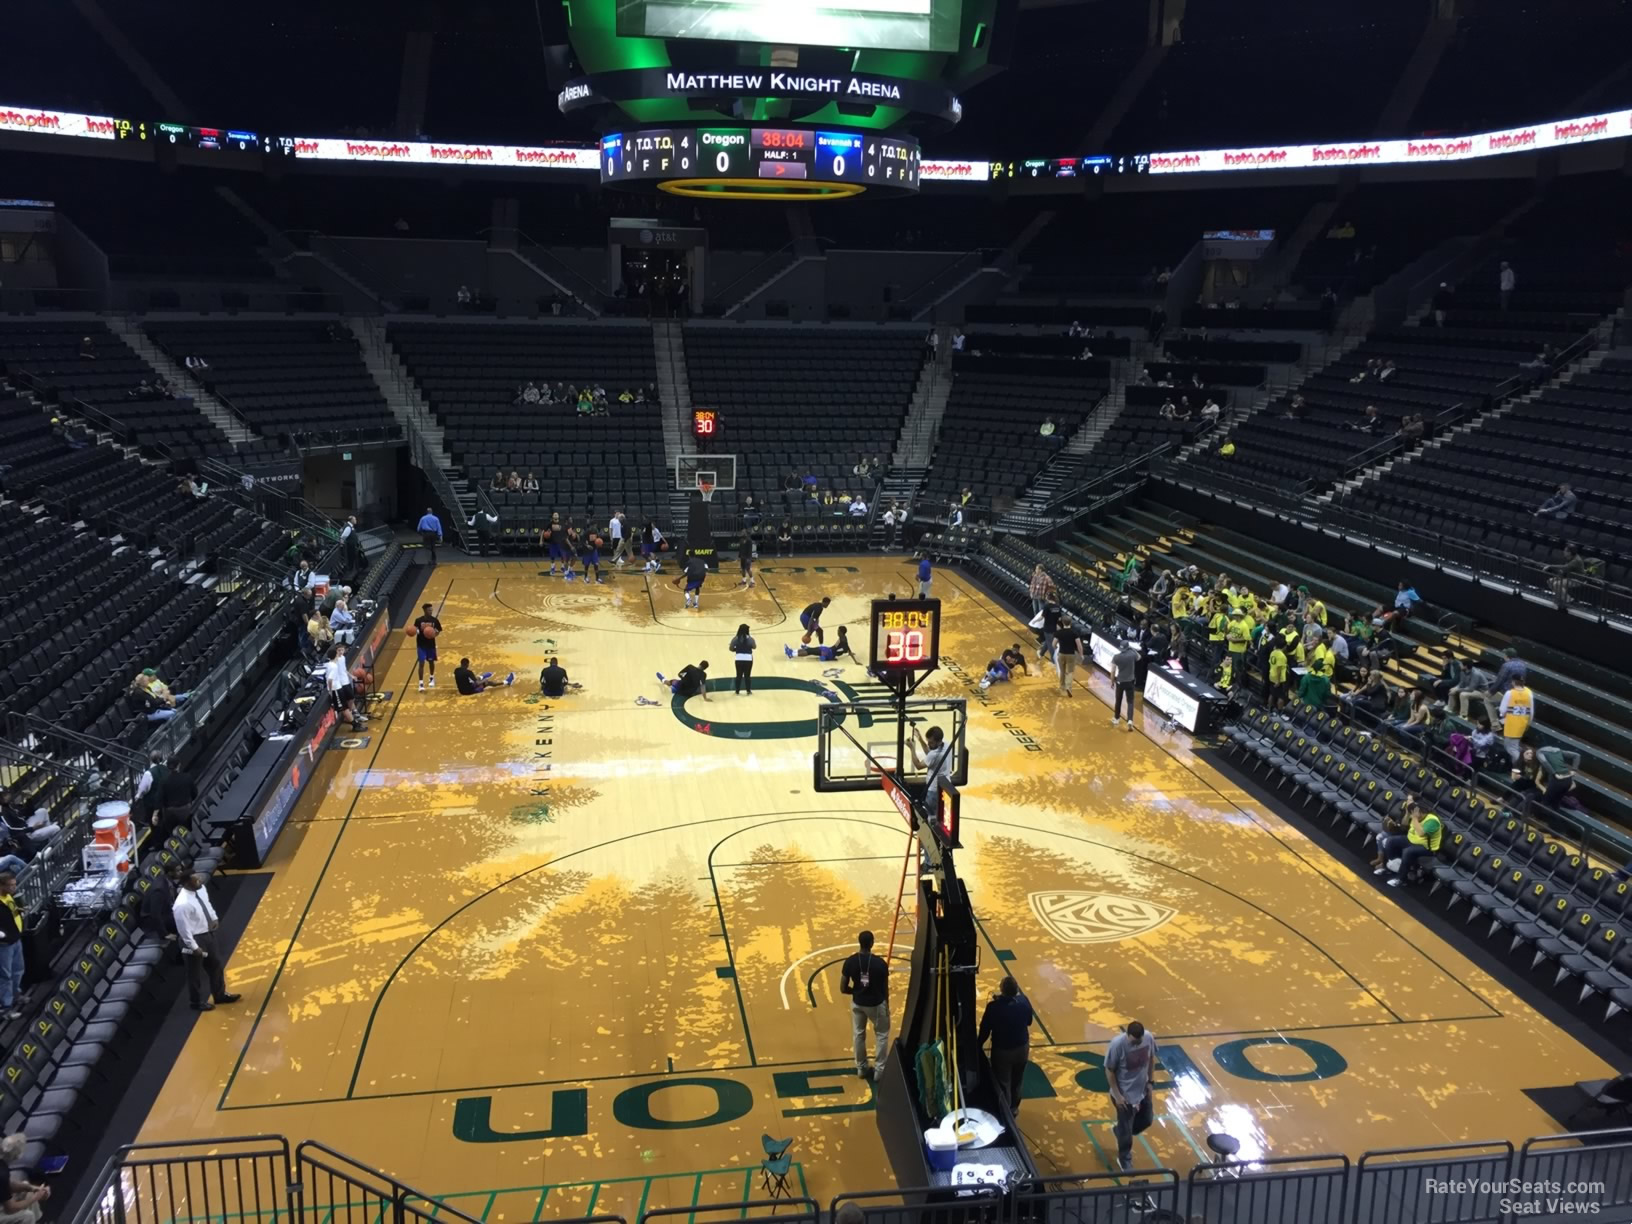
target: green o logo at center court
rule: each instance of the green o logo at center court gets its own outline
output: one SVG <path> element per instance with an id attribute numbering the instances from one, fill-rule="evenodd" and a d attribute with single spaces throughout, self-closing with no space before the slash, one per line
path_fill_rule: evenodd
<path id="1" fill-rule="evenodd" d="M 711 716 L 712 706 L 701 706 L 694 712 L 687 709 L 687 699 L 675 695 L 671 700 L 671 709 L 678 720 L 692 731 L 716 737 L 749 740 L 763 740 L 814 737 L 818 731 L 818 717 L 768 721 L 751 720 L 716 719 Z M 828 681 L 778 676 L 754 677 L 755 692 L 788 691 L 807 693 L 821 701 L 826 701 L 825 692 L 836 691 L 847 701 L 858 701 L 858 692 L 842 681 Z M 710 693 L 731 696 L 733 680 L 724 678 L 708 680 L 707 686 Z M 870 725 L 870 716 L 862 715 L 863 725 Z"/>

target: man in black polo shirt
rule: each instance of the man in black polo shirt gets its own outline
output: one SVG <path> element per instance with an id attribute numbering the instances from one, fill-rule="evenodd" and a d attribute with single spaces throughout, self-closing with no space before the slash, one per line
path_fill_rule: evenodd
<path id="1" fill-rule="evenodd" d="M 540 678 L 541 692 L 545 697 L 564 697 L 569 683 L 568 673 L 559 665 L 558 658 L 551 656 L 548 666 L 542 670 Z"/>
<path id="2" fill-rule="evenodd" d="M 1056 661 L 1059 677 L 1061 694 L 1070 697 L 1072 681 L 1079 657 L 1080 645 L 1080 634 L 1068 615 L 1062 613 L 1055 635 L 1056 645 Z"/>
<path id="3" fill-rule="evenodd" d="M 859 951 L 845 960 L 841 970 L 840 993 L 852 996 L 852 1023 L 857 1074 L 864 1078 L 881 1074 L 889 1050 L 890 1024 L 888 1001 L 888 966 L 886 961 L 873 954 L 874 934 L 864 929 L 858 936 Z M 869 1022 L 875 1033 L 874 1066 L 868 1066 L 866 1032 Z"/>
<path id="4" fill-rule="evenodd" d="M 1001 979 L 999 991 L 987 1004 L 980 1023 L 977 1040 L 982 1044 L 991 1039 L 990 1061 L 998 1087 L 1012 1115 L 1017 1113 L 1024 1071 L 1029 1057 L 1029 1028 L 1033 1019 L 1033 1009 L 1011 975 Z"/>

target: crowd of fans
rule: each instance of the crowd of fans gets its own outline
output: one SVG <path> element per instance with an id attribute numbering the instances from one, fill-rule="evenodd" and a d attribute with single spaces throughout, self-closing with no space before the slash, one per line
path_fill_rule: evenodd
<path id="1" fill-rule="evenodd" d="M 1213 686 L 1228 694 L 1252 687 L 1267 707 L 1280 710 L 1294 700 L 1310 706 L 1337 708 L 1403 745 L 1438 757 L 1442 767 L 1470 781 L 1479 773 L 1501 776 L 1507 787 L 1528 801 L 1578 810 L 1573 753 L 1529 742 L 1538 710 L 1525 661 L 1511 647 L 1493 672 L 1477 654 L 1448 645 L 1438 673 L 1408 676 L 1400 665 L 1415 648 L 1397 635 L 1417 612 L 1421 596 L 1402 580 L 1391 599 L 1343 621 L 1305 587 L 1287 579 L 1259 595 L 1226 574 L 1207 575 L 1194 566 L 1158 570 L 1131 555 L 1109 581 L 1126 599 L 1141 595 L 1149 611 L 1138 619 L 1133 643 L 1143 664 L 1154 661 L 1192 672 L 1200 659 Z M 1033 607 L 1045 619 L 1058 598 L 1040 566 L 1032 584 Z"/>
<path id="2" fill-rule="evenodd" d="M 606 415 L 613 401 L 622 404 L 642 404 L 658 401 L 656 384 L 621 389 L 614 398 L 602 384 L 587 384 L 581 387 L 558 381 L 552 384 L 548 381 L 530 380 L 518 386 L 513 402 L 517 405 L 574 407 L 580 415 Z"/>

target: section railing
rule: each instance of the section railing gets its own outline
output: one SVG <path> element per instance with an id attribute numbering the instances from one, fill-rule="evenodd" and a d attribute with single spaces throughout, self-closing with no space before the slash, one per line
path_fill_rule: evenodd
<path id="1" fill-rule="evenodd" d="M 1134 1219 L 1205 1220 L 1212 1224 L 1511 1224 L 1535 1217 L 1625 1219 L 1632 1202 L 1632 1129 L 1560 1134 L 1530 1139 L 1517 1149 L 1505 1140 L 1367 1152 L 1355 1162 L 1342 1155 L 1272 1156 L 1198 1163 L 1184 1176 L 1164 1167 L 1142 1168 L 1126 1173 L 1102 1170 L 999 1185 L 943 1185 L 840 1193 L 826 1207 L 804 1194 L 737 1202 L 703 1203 L 643 1210 L 637 1224 L 722 1224 L 731 1219 L 773 1224 L 818 1224 L 822 1218 L 858 1217 L 862 1224 L 1117 1224 Z M 239 1224 L 430 1224 L 432 1220 L 474 1224 L 474 1217 L 321 1144 L 264 1135 L 196 1142 L 133 1145 L 119 1150 L 66 1224 L 165 1224 L 177 1220 L 226 1220 Z M 569 1224 L 624 1224 L 620 1215 L 573 1219 Z M 749 1186 L 758 1169 L 749 1164 L 741 1170 Z"/>

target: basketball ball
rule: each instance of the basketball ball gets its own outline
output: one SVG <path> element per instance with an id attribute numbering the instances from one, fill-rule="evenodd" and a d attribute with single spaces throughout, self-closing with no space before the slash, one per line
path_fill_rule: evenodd
<path id="1" fill-rule="evenodd" d="M 541 536 L 544 541 L 549 541 L 552 537 L 552 532 L 550 528 L 546 528 L 542 531 Z"/>
<path id="2" fill-rule="evenodd" d="M 373 677 L 370 671 L 365 666 L 359 666 L 351 670 L 351 676 L 355 684 L 361 687 L 367 687 L 371 685 Z"/>
<path id="3" fill-rule="evenodd" d="M 659 551 L 668 551 L 670 548 L 670 544 L 668 540 L 663 540 L 660 544 Z"/>
<path id="4" fill-rule="evenodd" d="M 433 625 L 425 625 L 423 628 L 423 636 L 428 639 L 433 640 L 438 636 L 438 629 Z"/>
<path id="5" fill-rule="evenodd" d="M 591 544 L 597 550 L 603 547 L 603 538 L 597 535 L 591 537 Z"/>
<path id="6" fill-rule="evenodd" d="M 416 636 L 416 627 L 411 624 L 405 627 L 405 636 L 412 638 Z"/>

